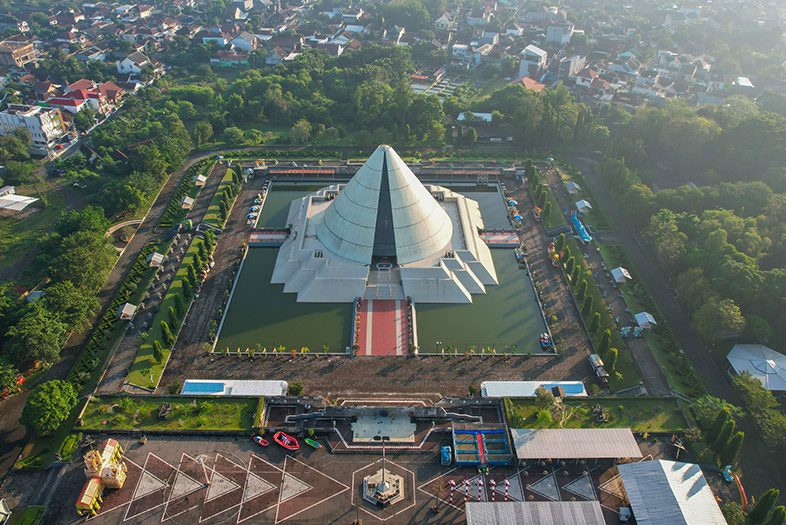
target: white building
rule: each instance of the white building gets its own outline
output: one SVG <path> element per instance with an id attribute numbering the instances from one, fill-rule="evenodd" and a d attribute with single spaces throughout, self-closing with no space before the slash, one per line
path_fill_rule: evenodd
<path id="1" fill-rule="evenodd" d="M 486 286 L 499 284 L 489 249 L 479 235 L 484 226 L 478 203 L 441 186 L 424 186 L 390 146 L 380 146 L 347 184 L 331 185 L 291 203 L 287 222 L 291 227 L 291 234 L 280 248 L 271 282 L 284 285 L 284 292 L 297 294 L 298 302 L 352 302 L 357 298 L 401 300 L 410 297 L 417 303 L 470 303 L 474 294 L 484 294 Z"/>
<path id="2" fill-rule="evenodd" d="M 546 68 L 548 55 L 546 51 L 537 47 L 537 46 L 530 44 L 523 51 L 522 50 L 518 77 L 529 77 L 538 80 L 540 77 L 540 73 Z"/>
<path id="3" fill-rule="evenodd" d="M 122 60 L 116 62 L 117 71 L 122 74 L 130 74 L 139 75 L 145 66 L 149 66 L 153 67 L 153 64 L 150 59 L 140 52 L 135 52 L 130 54 Z"/>
<path id="4" fill-rule="evenodd" d="M 60 109 L 45 108 L 38 106 L 31 106 L 16 104 L 10 104 L 6 110 L 0 112 L 0 135 L 9 134 L 21 127 L 25 128 L 30 132 L 31 140 L 30 150 L 33 154 L 48 155 L 62 137 L 66 135 L 66 129 Z"/>
<path id="5" fill-rule="evenodd" d="M 546 28 L 546 43 L 561 46 L 569 43 L 574 32 L 575 28 L 574 24 L 570 22 L 565 22 L 560 24 L 550 25 Z"/>
<path id="6" fill-rule="evenodd" d="M 457 24 L 456 24 L 455 20 L 451 14 L 445 11 L 440 17 L 435 20 L 434 24 L 435 30 L 447 31 L 454 30 Z"/>

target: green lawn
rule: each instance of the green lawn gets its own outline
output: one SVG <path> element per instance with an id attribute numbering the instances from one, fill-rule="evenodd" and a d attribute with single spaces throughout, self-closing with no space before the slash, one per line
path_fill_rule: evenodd
<path id="1" fill-rule="evenodd" d="M 197 245 L 202 240 L 195 238 L 190 244 L 174 277 L 156 315 L 153 319 L 148 333 L 140 347 L 127 377 L 127 381 L 140 387 L 152 389 L 156 387 L 164 370 L 171 350 L 164 345 L 162 362 L 157 362 L 153 355 L 153 341 L 162 339 L 161 328 L 160 324 L 162 320 L 168 320 L 168 309 L 175 304 L 175 295 L 182 294 L 182 284 L 187 274 L 185 262 L 190 262 L 197 250 Z M 179 328 L 179 326 L 170 326 L 173 335 L 177 335 Z"/>
<path id="2" fill-rule="evenodd" d="M 258 403 L 258 399 L 223 398 L 147 397 L 95 396 L 89 402 L 82 416 L 82 428 L 94 430 L 127 430 L 131 429 L 152 430 L 209 430 L 242 431 L 251 429 Z M 158 417 L 160 407 L 166 403 L 171 404 L 171 412 L 165 420 Z"/>
<path id="3" fill-rule="evenodd" d="M 14 510 L 12 515 L 7 525 L 38 525 L 45 511 L 46 507 L 42 505 L 33 505 L 22 508 L 22 510 Z"/>
<path id="4" fill-rule="evenodd" d="M 537 417 L 538 408 L 535 399 L 506 399 L 505 404 L 510 427 L 532 428 L 627 428 L 640 432 L 669 432 L 685 430 L 688 426 L 675 400 L 662 398 L 604 398 L 580 400 L 573 398 L 563 403 L 569 416 L 561 427 L 559 415 L 555 415 L 552 423 L 544 425 Z M 600 405 L 606 410 L 608 421 L 604 423 L 597 422 L 593 416 L 592 409 L 594 405 Z"/>
<path id="5" fill-rule="evenodd" d="M 36 264 L 34 259 L 39 240 L 44 236 L 52 232 L 53 227 L 62 211 L 69 208 L 65 193 L 72 190 L 67 186 L 67 181 L 63 179 L 53 183 L 46 183 L 46 188 L 43 192 L 43 198 L 49 203 L 41 209 L 42 201 L 37 202 L 32 206 L 33 212 L 20 218 L 8 217 L 0 217 L 0 267 L 7 269 L 24 261 L 21 270 L 8 277 L 14 278 L 21 285 L 32 287 L 44 276 L 45 267 Z M 41 196 L 32 184 L 17 186 L 16 190 L 17 194 L 40 198 Z"/>
<path id="6" fill-rule="evenodd" d="M 222 221 L 220 217 L 220 207 L 219 205 L 222 200 L 225 190 L 233 184 L 233 178 L 234 170 L 228 169 L 217 189 L 210 203 L 203 220 L 206 223 L 218 228 L 223 228 L 225 224 L 226 220 Z M 229 216 L 229 210 L 226 215 Z"/>

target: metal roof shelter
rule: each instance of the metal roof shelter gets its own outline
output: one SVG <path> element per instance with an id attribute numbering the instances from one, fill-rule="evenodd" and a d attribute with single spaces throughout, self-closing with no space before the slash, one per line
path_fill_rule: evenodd
<path id="1" fill-rule="evenodd" d="M 728 360 L 737 374 L 747 372 L 761 382 L 764 387 L 771 391 L 786 391 L 786 356 L 768 347 L 758 344 L 736 344 L 727 355 Z"/>
<path id="2" fill-rule="evenodd" d="M 149 264 L 149 267 L 157 268 L 161 266 L 163 262 L 164 258 L 163 254 L 157 252 L 153 252 L 148 256 L 147 260 Z"/>
<path id="3" fill-rule="evenodd" d="M 15 186 L 5 186 L 0 189 L 0 209 L 4 209 L 14 211 L 21 211 L 31 204 L 39 200 L 38 198 L 24 196 L 15 194 Z"/>
<path id="4" fill-rule="evenodd" d="M 124 303 L 118 310 L 117 314 L 120 320 L 132 320 L 135 315 L 137 310 L 137 306 L 130 303 Z"/>
<path id="5" fill-rule="evenodd" d="M 592 206 L 587 200 L 583 199 L 578 201 L 575 204 L 577 211 L 583 214 L 592 209 Z"/>
<path id="6" fill-rule="evenodd" d="M 481 383 L 481 395 L 485 398 L 497 398 L 512 397 L 516 398 L 535 397 L 537 389 L 542 386 L 550 391 L 554 387 L 562 387 L 568 397 L 586 397 L 587 393 L 582 381 L 553 381 L 549 382 L 537 381 L 485 381 Z"/>
<path id="7" fill-rule="evenodd" d="M 609 429 L 511 429 L 513 443 L 516 455 L 519 460 L 534 459 L 598 459 L 641 458 L 642 454 L 630 428 L 611 428 Z"/>
<path id="8" fill-rule="evenodd" d="M 657 323 L 653 315 L 648 312 L 642 311 L 634 315 L 635 320 L 638 326 L 644 329 L 648 329 L 657 324 Z"/>
<path id="9" fill-rule="evenodd" d="M 627 269 L 623 267 L 615 267 L 610 272 L 612 277 L 615 282 L 619 283 L 623 283 L 628 280 L 632 278 L 631 275 Z"/>
<path id="10" fill-rule="evenodd" d="M 635 518 L 638 525 L 672 524 L 677 525 L 722 525 L 726 522 L 700 467 L 694 464 L 662 460 L 653 460 L 619 465 L 619 472 Z"/>
<path id="11" fill-rule="evenodd" d="M 556 502 L 536 501 L 530 502 L 467 502 L 466 507 L 466 525 L 605 525 L 602 510 L 598 501 L 562 501 Z"/>
<path id="12" fill-rule="evenodd" d="M 265 380 L 214 380 L 186 379 L 179 395 L 229 396 L 247 396 L 251 397 L 266 396 L 270 397 L 287 395 L 288 385 L 287 381 Z"/>

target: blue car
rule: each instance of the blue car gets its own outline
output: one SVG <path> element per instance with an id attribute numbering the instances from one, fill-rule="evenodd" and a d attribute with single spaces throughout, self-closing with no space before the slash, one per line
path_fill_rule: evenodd
<path id="1" fill-rule="evenodd" d="M 452 450 L 450 446 L 441 446 L 441 463 L 443 466 L 447 466 L 451 464 L 452 458 Z"/>

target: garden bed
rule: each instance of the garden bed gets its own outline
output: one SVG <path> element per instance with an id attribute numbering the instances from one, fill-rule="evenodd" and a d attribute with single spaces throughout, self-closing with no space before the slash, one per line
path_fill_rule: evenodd
<path id="1" fill-rule="evenodd" d="M 190 167 L 183 176 L 167 208 L 160 219 L 158 226 L 162 228 L 169 228 L 183 220 L 187 216 L 188 210 L 182 208 L 182 199 L 187 196 L 196 199 L 201 191 L 202 187 L 195 185 L 194 179 L 198 174 L 205 173 L 209 174 L 212 170 L 212 164 L 214 161 L 210 159 L 205 159 Z"/>
<path id="2" fill-rule="evenodd" d="M 239 192 L 237 190 L 238 186 L 235 180 L 237 176 L 233 169 L 229 168 L 226 172 L 215 193 L 209 205 L 202 222 L 218 228 L 223 228 L 233 206 Z M 224 199 L 224 195 L 229 192 L 230 203 L 227 207 L 226 216 L 222 217 L 221 208 L 221 203 Z"/>
<path id="3" fill-rule="evenodd" d="M 155 430 L 170 431 L 187 430 L 214 431 L 250 431 L 259 402 L 256 398 L 179 397 L 149 396 L 145 397 L 123 396 L 97 396 L 90 399 L 82 415 L 81 428 L 88 430 Z M 168 403 L 171 408 L 166 418 L 159 418 L 161 407 Z"/>
<path id="4" fill-rule="evenodd" d="M 193 261 L 199 243 L 204 242 L 195 236 L 187 250 L 166 293 L 161 302 L 157 312 L 131 366 L 126 380 L 133 385 L 148 389 L 154 389 L 158 384 L 172 349 L 167 345 L 163 345 L 163 357 L 160 362 L 154 358 L 153 341 L 162 340 L 161 320 L 169 321 L 168 309 L 175 306 L 175 295 L 183 296 L 183 283 L 187 275 L 187 265 Z M 177 335 L 186 313 L 178 318 L 177 326 L 169 326 L 172 333 Z M 189 302 L 184 298 L 187 313 Z"/>
<path id="5" fill-rule="evenodd" d="M 546 417 L 539 413 L 538 399 L 505 399 L 505 405 L 508 422 L 511 427 L 529 428 L 629 428 L 637 432 L 676 432 L 686 430 L 689 426 L 676 401 L 669 398 L 596 398 L 580 399 L 573 398 L 564 400 L 563 404 L 569 416 L 561 427 L 558 416 Z M 592 410 L 597 404 L 604 408 L 608 419 L 606 422 L 597 422 Z"/>

